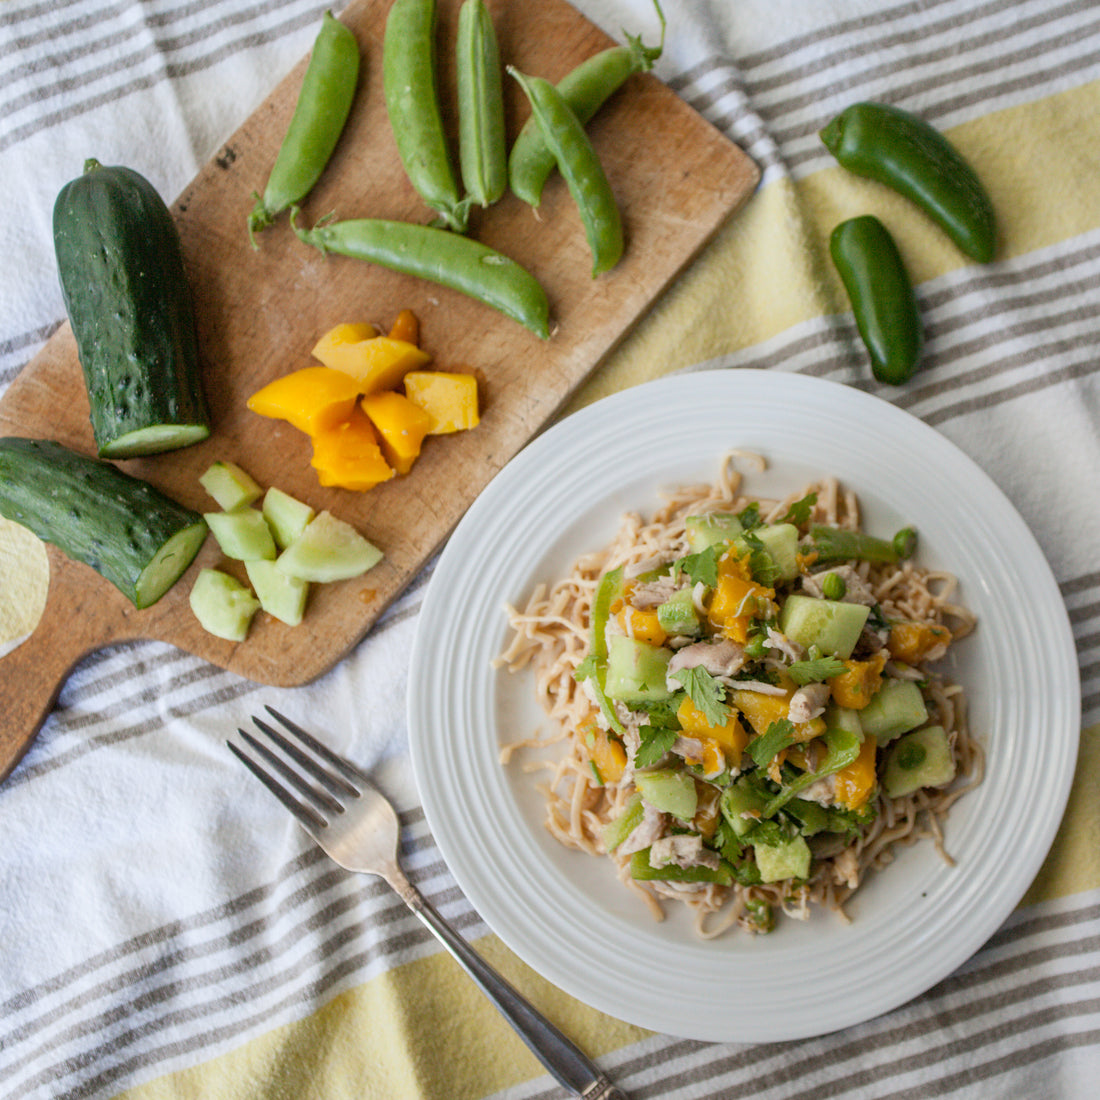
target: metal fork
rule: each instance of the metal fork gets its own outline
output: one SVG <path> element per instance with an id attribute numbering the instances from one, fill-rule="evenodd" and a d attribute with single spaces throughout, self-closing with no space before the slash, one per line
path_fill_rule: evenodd
<path id="1" fill-rule="evenodd" d="M 593 1062 L 487 964 L 445 921 L 409 881 L 399 865 L 399 823 L 395 810 L 364 773 L 272 707 L 266 706 L 267 713 L 294 737 L 294 741 L 254 715 L 253 723 L 282 753 L 277 753 L 253 734 L 237 728 L 248 749 L 228 739 L 227 746 L 290 811 L 322 850 L 341 867 L 353 872 L 376 875 L 385 880 L 469 974 L 558 1083 L 585 1100 L 628 1100 Z"/>

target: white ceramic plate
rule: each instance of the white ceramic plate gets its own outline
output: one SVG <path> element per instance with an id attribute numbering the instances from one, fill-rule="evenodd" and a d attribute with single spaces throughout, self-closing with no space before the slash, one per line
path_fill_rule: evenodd
<path id="1" fill-rule="evenodd" d="M 1038 545 L 1006 497 L 968 457 L 938 433 L 903 411 L 853 388 L 793 373 L 733 370 L 688 374 L 652 382 L 603 400 L 556 424 L 522 451 L 481 494 L 449 540 L 432 578 L 421 614 L 411 667 L 409 713 L 412 759 L 429 826 L 459 885 L 494 932 L 531 967 L 571 995 L 614 1017 L 664 1033 L 712 1041 L 786 1040 L 826 1033 L 886 1012 L 925 991 L 972 955 L 1014 909 L 1041 866 L 1062 816 L 1077 757 L 1080 688 L 1072 636 L 1059 591 Z M 601 547 L 614 535 L 624 510 L 654 511 L 663 488 L 714 479 L 723 454 L 734 447 L 760 453 L 770 464 L 765 475 L 748 474 L 745 492 L 778 497 L 828 473 L 859 494 L 866 529 L 887 536 L 906 524 L 919 529 L 921 563 L 950 569 L 962 579 L 961 598 L 979 614 L 979 629 L 955 648 L 953 675 L 968 687 L 971 729 L 987 750 L 986 781 L 954 807 L 945 840 L 957 863 L 950 868 L 927 842 L 902 851 L 895 863 L 867 880 L 847 906 L 851 924 L 824 910 L 805 922 L 781 918 L 774 934 L 759 938 L 733 932 L 713 941 L 698 941 L 685 915 L 658 923 L 616 880 L 609 862 L 564 849 L 542 829 L 542 800 L 519 764 L 499 765 L 500 746 L 546 725 L 529 677 L 491 668 L 508 637 L 504 603 L 521 604 L 537 582 L 561 576 L 580 553 Z"/>

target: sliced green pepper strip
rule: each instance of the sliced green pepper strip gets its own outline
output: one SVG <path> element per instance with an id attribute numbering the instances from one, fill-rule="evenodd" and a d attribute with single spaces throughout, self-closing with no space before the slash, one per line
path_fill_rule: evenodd
<path id="1" fill-rule="evenodd" d="M 862 102 L 849 106 L 820 131 L 821 140 L 846 170 L 882 182 L 915 203 L 939 225 L 965 254 L 982 263 L 992 261 L 996 248 L 996 221 L 992 202 L 973 169 L 939 131 L 917 116 L 895 107 L 879 103 Z"/>
<path id="2" fill-rule="evenodd" d="M 519 322 L 545 340 L 549 335 L 549 305 L 544 291 L 534 277 L 515 261 L 479 242 L 439 228 L 396 221 L 361 219 L 316 224 L 312 229 L 302 229 L 295 224 L 297 212 L 295 208 L 291 214 L 291 221 L 298 238 L 324 252 L 334 252 L 438 283 L 474 298 Z"/>
<path id="3" fill-rule="evenodd" d="M 273 165 L 262 196 L 256 195 L 256 204 L 248 218 L 248 232 L 255 248 L 254 234 L 270 226 L 278 214 L 304 199 L 316 183 L 327 164 L 344 127 L 356 89 L 360 62 L 358 43 L 348 27 L 326 12 L 312 50 L 292 118 Z"/>
<path id="4" fill-rule="evenodd" d="M 723 861 L 715 868 L 702 865 L 682 867 L 673 863 L 657 869 L 653 867 L 650 860 L 650 849 L 646 848 L 632 854 L 628 870 L 632 878 L 641 881 L 671 881 L 691 883 L 714 883 L 724 886 L 730 886 L 734 879 L 733 869 Z"/>
<path id="5" fill-rule="evenodd" d="M 608 823 L 602 830 L 601 837 L 608 852 L 615 850 L 641 822 L 644 816 L 644 803 L 640 792 L 635 791 L 627 801 L 621 814 Z"/>
<path id="6" fill-rule="evenodd" d="M 900 386 L 911 378 L 918 365 L 923 345 L 923 327 L 918 304 L 907 271 L 894 239 L 884 225 L 873 215 L 863 215 L 840 223 L 830 235 L 830 253 L 851 303 L 858 330 L 870 357 L 873 375 L 879 382 Z"/>
<path id="7" fill-rule="evenodd" d="M 590 614 L 590 635 L 589 654 L 595 672 L 589 679 L 599 707 L 613 730 L 621 736 L 624 731 L 613 706 L 606 694 L 606 679 L 608 652 L 606 629 L 610 616 L 611 604 L 622 594 L 624 585 L 624 572 L 622 566 L 605 573 L 601 578 L 595 593 Z"/>
<path id="8" fill-rule="evenodd" d="M 611 47 L 583 61 L 558 82 L 556 87 L 582 125 L 587 124 L 603 104 L 632 74 L 649 71 L 662 53 L 665 34 L 665 18 L 659 4 L 654 0 L 661 28 L 660 43 L 655 47 L 646 47 L 639 36 L 626 35 L 627 44 Z M 536 120 L 532 117 L 524 124 L 512 147 L 508 160 L 509 185 L 515 195 L 533 207 L 539 206 L 543 188 L 556 163 L 554 156 L 544 142 Z"/>
<path id="9" fill-rule="evenodd" d="M 783 787 L 767 804 L 762 813 L 762 817 L 766 819 L 771 817 L 788 802 L 798 794 L 819 780 L 839 771 L 856 760 L 859 754 L 862 741 L 857 734 L 837 728 L 828 730 L 821 738 L 827 747 L 826 757 L 822 763 L 815 771 L 805 773 Z"/>

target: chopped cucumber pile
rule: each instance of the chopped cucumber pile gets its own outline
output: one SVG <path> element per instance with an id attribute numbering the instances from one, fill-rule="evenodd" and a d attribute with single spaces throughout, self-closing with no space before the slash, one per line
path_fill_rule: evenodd
<path id="1" fill-rule="evenodd" d="M 190 604 L 203 629 L 219 637 L 238 642 L 246 639 L 255 613 L 261 609 L 288 626 L 297 626 L 304 618 L 311 585 L 358 577 L 380 562 L 384 554 L 348 523 L 325 511 L 318 513 L 309 505 L 273 486 L 264 491 L 251 476 L 234 463 L 223 461 L 213 463 L 199 481 L 222 509 L 202 516 L 225 557 L 243 563 L 248 581 L 247 585 L 223 569 L 202 569 L 190 593 Z"/>

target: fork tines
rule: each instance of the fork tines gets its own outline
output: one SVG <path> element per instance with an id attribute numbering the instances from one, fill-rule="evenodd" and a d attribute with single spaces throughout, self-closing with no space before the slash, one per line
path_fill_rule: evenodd
<path id="1" fill-rule="evenodd" d="M 358 768 L 328 748 L 300 726 L 270 706 L 264 706 L 268 713 L 296 739 L 296 743 L 262 719 L 253 716 L 254 725 L 281 751 L 281 755 L 251 733 L 241 728 L 237 731 L 252 753 L 232 741 L 227 741 L 228 747 L 308 830 L 324 829 L 333 816 L 343 813 L 346 801 L 359 797 L 361 786 L 370 781 Z M 278 773 L 306 802 L 297 798 L 271 774 L 269 768 Z M 312 783 L 303 772 L 316 781 Z M 256 759 L 257 754 L 267 765 Z"/>

